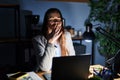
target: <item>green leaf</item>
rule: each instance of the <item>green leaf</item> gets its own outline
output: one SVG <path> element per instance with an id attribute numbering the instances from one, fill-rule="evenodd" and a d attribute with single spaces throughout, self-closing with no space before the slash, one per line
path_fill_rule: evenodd
<path id="1" fill-rule="evenodd" d="M 120 5 L 120 0 L 113 0 L 113 3 L 112 0 L 100 0 L 96 1 L 90 0 L 89 6 L 91 7 L 90 13 L 89 16 L 89 20 L 94 22 L 95 21 L 100 22 L 100 23 L 105 25 L 104 28 L 107 32 L 108 30 L 109 35 L 111 35 L 111 34 L 115 36 L 119 41 L 120 39 L 120 10 L 117 8 L 120 6 L 119 3 Z M 116 42 L 115 44 L 114 41 L 111 40 L 107 37 L 102 34 L 101 34 L 97 32 L 96 33 L 96 39 L 97 37 L 96 41 L 98 41 L 100 43 L 99 46 L 98 50 L 100 54 L 106 57 L 108 57 L 112 55 L 115 55 L 119 48 L 120 47 L 116 46 Z"/>

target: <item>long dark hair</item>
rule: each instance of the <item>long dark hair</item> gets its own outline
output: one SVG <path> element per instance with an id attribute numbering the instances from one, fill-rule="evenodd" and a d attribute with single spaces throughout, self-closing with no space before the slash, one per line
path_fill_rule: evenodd
<path id="1" fill-rule="evenodd" d="M 61 13 L 59 9 L 55 8 L 51 8 L 47 10 L 45 14 L 42 28 L 42 33 L 46 38 L 48 35 L 48 28 L 47 24 L 48 24 L 49 15 L 52 13 L 59 13 L 62 20 L 63 20 L 63 18 Z M 67 55 L 67 50 L 65 44 L 66 46 L 66 41 L 65 37 L 63 24 L 64 24 L 62 21 L 62 28 L 63 34 L 60 36 L 59 41 L 61 48 L 61 52 L 64 57 L 65 55 L 66 53 Z"/>
<path id="2" fill-rule="evenodd" d="M 55 8 L 51 8 L 47 10 L 44 16 L 44 18 L 42 28 L 42 32 L 45 37 L 47 37 L 48 26 L 47 25 L 49 17 L 50 14 L 53 13 L 59 13 L 60 14 L 60 18 L 63 19 L 62 15 L 59 9 Z M 63 22 L 62 24 L 62 30 L 63 28 Z"/>

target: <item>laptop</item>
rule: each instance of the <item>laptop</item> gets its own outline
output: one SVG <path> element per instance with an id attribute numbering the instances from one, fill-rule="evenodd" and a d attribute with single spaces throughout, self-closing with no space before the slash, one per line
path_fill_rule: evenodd
<path id="1" fill-rule="evenodd" d="M 71 56 L 59 57 L 55 57 L 53 58 L 52 71 L 51 76 L 51 80 L 88 80 L 89 70 L 90 65 L 90 61 L 91 55 L 89 54 L 82 54 L 78 56 Z"/>

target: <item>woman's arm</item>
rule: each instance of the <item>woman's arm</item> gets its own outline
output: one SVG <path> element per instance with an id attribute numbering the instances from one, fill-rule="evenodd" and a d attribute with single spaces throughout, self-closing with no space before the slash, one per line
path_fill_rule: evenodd
<path id="1" fill-rule="evenodd" d="M 40 37 L 35 38 L 33 40 L 33 44 L 36 55 L 37 61 L 38 67 L 39 65 L 40 70 L 45 71 L 49 71 L 51 69 L 52 65 L 52 58 L 54 57 L 55 53 L 55 48 L 53 44 L 47 43 L 48 42 L 44 39 Z"/>

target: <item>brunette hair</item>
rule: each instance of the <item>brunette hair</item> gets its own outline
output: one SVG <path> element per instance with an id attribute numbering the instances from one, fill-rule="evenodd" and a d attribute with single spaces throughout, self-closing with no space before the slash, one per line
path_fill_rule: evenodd
<path id="1" fill-rule="evenodd" d="M 42 32 L 45 37 L 47 37 L 48 26 L 47 25 L 49 17 L 50 14 L 53 13 L 59 13 L 60 14 L 60 18 L 63 19 L 62 15 L 59 9 L 55 8 L 51 8 L 47 10 L 44 16 L 43 24 L 42 28 Z M 62 25 L 62 31 L 64 29 L 63 26 L 63 22 Z"/>
<path id="2" fill-rule="evenodd" d="M 60 10 L 56 8 L 51 8 L 47 10 L 44 17 L 42 29 L 42 33 L 47 39 L 48 33 L 48 28 L 47 24 L 48 24 L 49 15 L 52 13 L 59 13 L 60 14 L 60 18 L 63 20 L 63 18 Z M 61 48 L 61 52 L 63 56 L 67 54 L 67 50 L 65 45 L 66 45 L 65 32 L 64 31 L 63 22 L 62 23 L 62 27 L 61 25 L 63 34 L 60 36 L 59 41 Z"/>

